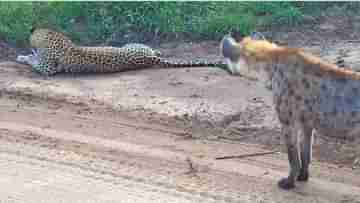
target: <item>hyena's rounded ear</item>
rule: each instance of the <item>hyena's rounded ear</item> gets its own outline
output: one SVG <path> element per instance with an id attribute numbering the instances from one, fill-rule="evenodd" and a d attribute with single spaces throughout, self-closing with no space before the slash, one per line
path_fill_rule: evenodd
<path id="1" fill-rule="evenodd" d="M 243 33 L 236 30 L 231 29 L 228 33 L 227 35 L 228 35 L 232 38 L 237 42 L 239 42 L 245 37 L 247 36 L 243 34 Z"/>
<path id="2" fill-rule="evenodd" d="M 223 37 L 222 39 L 227 38 L 232 38 L 232 32 L 233 34 L 232 30 L 229 30 Z"/>
<path id="3" fill-rule="evenodd" d="M 251 39 L 256 40 L 266 40 L 265 36 L 261 33 L 256 31 L 252 32 L 250 35 Z"/>
<path id="4" fill-rule="evenodd" d="M 233 31 L 232 29 L 229 29 L 226 35 L 232 37 Z"/>
<path id="5" fill-rule="evenodd" d="M 35 25 L 32 25 L 30 29 L 30 34 L 33 34 L 34 32 L 37 28 Z"/>

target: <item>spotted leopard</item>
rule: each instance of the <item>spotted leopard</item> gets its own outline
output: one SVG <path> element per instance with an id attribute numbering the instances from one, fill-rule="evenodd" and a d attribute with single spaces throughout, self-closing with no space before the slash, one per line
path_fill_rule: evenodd
<path id="1" fill-rule="evenodd" d="M 212 62 L 202 59 L 187 60 L 173 59 L 168 59 L 161 57 L 161 52 L 151 48 L 147 45 L 134 43 L 128 44 L 122 47 L 101 47 L 79 46 L 73 43 L 72 40 L 62 33 L 47 29 L 33 29 L 30 39 L 30 44 L 33 48 L 33 54 L 25 56 L 18 56 L 17 61 L 31 65 L 33 70 L 43 75 L 50 76 L 60 72 L 79 73 L 107 73 L 146 68 L 158 67 L 167 68 L 202 67 L 211 66 L 216 67 L 225 67 L 225 65 L 220 59 Z"/>

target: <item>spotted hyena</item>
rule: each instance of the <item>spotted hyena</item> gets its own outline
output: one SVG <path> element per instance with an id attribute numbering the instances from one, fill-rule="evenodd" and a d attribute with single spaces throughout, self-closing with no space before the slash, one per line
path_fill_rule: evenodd
<path id="1" fill-rule="evenodd" d="M 265 40 L 255 40 L 249 37 L 245 37 L 238 43 L 233 40 L 228 34 L 222 41 L 221 46 L 221 51 L 224 57 L 229 59 L 233 64 L 244 64 L 241 66 L 231 66 L 237 68 L 235 72 L 242 72 L 242 68 L 259 71 L 261 70 L 265 72 L 268 80 L 271 84 L 275 109 L 282 128 L 282 134 L 285 138 L 288 152 L 288 158 L 290 166 L 290 171 L 289 176 L 280 180 L 278 184 L 281 188 L 286 189 L 295 188 L 295 181 L 307 181 L 309 178 L 309 165 L 311 161 L 313 133 L 313 129 L 319 134 L 330 136 L 359 136 L 360 132 L 360 74 L 347 69 L 340 68 L 335 65 L 325 62 L 319 58 L 309 54 L 300 49 L 290 48 L 278 46 Z"/>

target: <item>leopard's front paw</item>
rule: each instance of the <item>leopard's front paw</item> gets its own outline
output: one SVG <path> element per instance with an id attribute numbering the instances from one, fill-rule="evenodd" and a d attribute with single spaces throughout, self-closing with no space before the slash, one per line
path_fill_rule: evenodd
<path id="1" fill-rule="evenodd" d="M 29 55 L 21 55 L 17 56 L 16 61 L 23 64 L 31 65 L 33 67 L 37 66 L 38 64 L 39 66 L 40 61 L 39 57 L 36 55 L 31 54 Z"/>
<path id="2" fill-rule="evenodd" d="M 29 59 L 29 55 L 19 55 L 18 57 L 17 55 L 16 62 L 18 62 L 24 64 L 26 64 L 31 65 L 28 63 Z"/>

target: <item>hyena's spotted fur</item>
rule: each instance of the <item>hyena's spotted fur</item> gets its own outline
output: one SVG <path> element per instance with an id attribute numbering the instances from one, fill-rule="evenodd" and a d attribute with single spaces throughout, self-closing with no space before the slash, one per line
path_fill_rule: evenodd
<path id="1" fill-rule="evenodd" d="M 280 47 L 274 44 L 264 40 L 254 40 L 250 38 L 245 38 L 240 42 L 235 45 L 240 53 L 240 57 L 245 63 L 248 69 L 257 70 L 261 69 L 264 70 L 271 81 L 274 105 L 280 122 L 282 127 L 282 133 L 285 138 L 288 152 L 288 157 L 290 165 L 290 171 L 289 176 L 279 181 L 279 186 L 284 189 L 290 189 L 294 187 L 296 180 L 301 181 L 307 181 L 309 177 L 309 165 L 311 161 L 313 133 L 313 130 L 320 134 L 328 136 L 337 136 L 341 135 L 343 137 L 360 135 L 360 74 L 350 70 L 337 67 L 336 65 L 327 63 L 316 57 L 306 53 L 299 49 Z M 229 36 L 226 36 L 222 41 L 226 41 Z"/>

